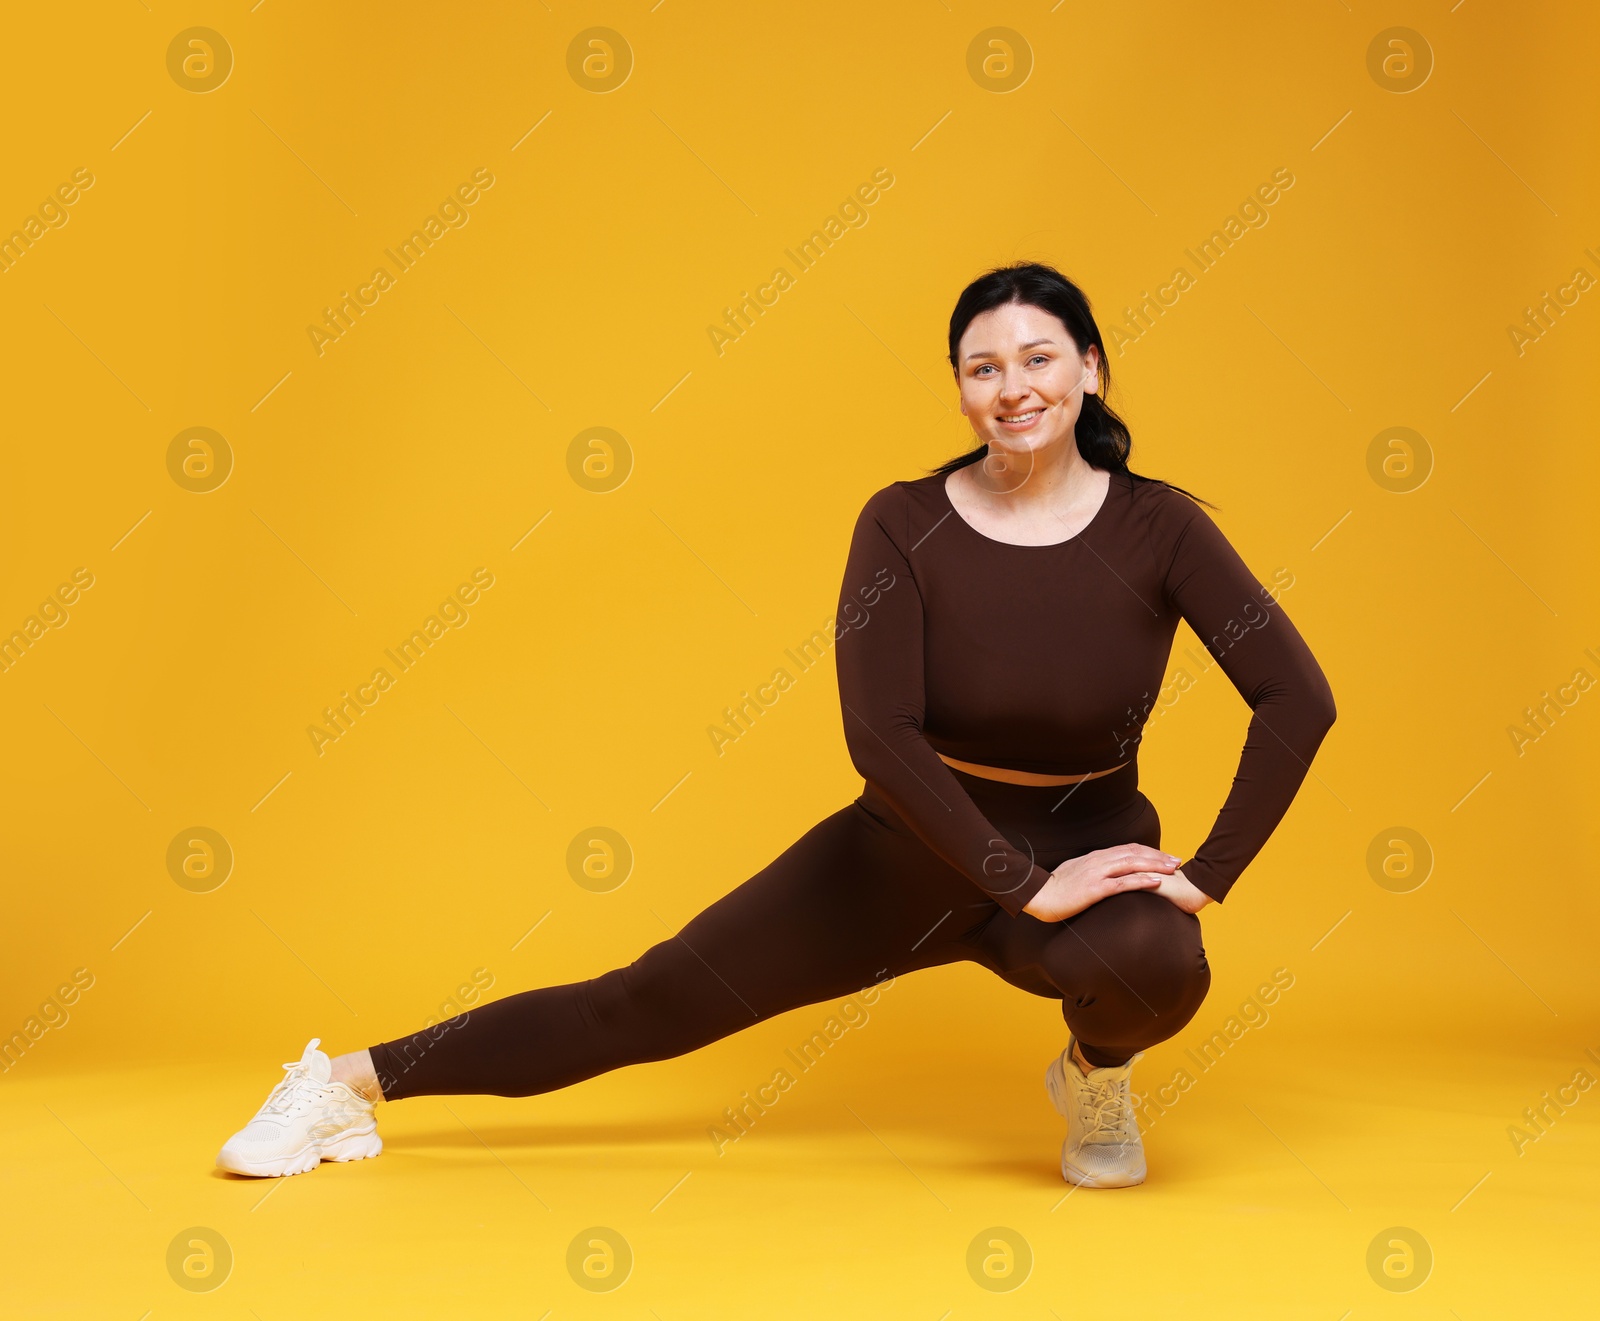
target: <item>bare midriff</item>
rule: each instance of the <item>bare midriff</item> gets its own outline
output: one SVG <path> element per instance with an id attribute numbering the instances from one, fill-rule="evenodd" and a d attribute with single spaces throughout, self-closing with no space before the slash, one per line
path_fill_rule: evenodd
<path id="1" fill-rule="evenodd" d="M 975 776 L 1017 784 L 1041 786 L 1073 784 L 1110 774 L 1129 764 L 1125 762 L 1109 769 L 1075 775 L 1051 775 L 993 767 L 961 761 L 938 753 L 939 758 L 953 768 Z"/>

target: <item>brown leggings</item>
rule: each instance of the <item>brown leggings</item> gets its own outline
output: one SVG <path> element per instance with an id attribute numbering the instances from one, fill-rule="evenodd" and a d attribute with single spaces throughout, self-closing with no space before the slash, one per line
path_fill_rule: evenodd
<path id="1" fill-rule="evenodd" d="M 788 1010 L 844 996 L 916 969 L 962 961 L 979 963 L 1022 990 L 1062 1001 L 1062 1014 L 1092 1066 L 1114 1065 L 1182 1030 L 1197 1011 L 1211 983 L 1198 918 L 1151 891 L 1118 892 L 1061 922 L 1046 923 L 1024 913 L 1014 917 L 927 847 L 868 782 L 859 798 L 817 824 L 764 868 L 628 965 L 584 981 L 529 990 L 488 1003 L 415 1034 L 369 1047 L 385 1099 L 465 1093 L 522 1096 L 550 1091 L 623 1066 L 679 1056 Z M 1138 791 L 1136 762 L 1110 774 L 1069 786 L 1021 786 L 952 771 L 996 829 L 1048 869 L 1078 854 L 1131 842 L 1159 847 L 1160 823 L 1153 804 Z"/>

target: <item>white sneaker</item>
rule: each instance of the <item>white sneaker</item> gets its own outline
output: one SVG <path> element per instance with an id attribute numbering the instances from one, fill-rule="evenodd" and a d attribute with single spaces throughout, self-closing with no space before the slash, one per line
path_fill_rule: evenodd
<path id="1" fill-rule="evenodd" d="M 1070 1035 L 1067 1048 L 1047 1067 L 1046 1087 L 1054 1108 L 1068 1120 L 1068 1135 L 1062 1146 L 1061 1168 L 1064 1179 L 1071 1184 L 1093 1187 L 1126 1187 L 1145 1181 L 1146 1162 L 1130 1092 L 1131 1067 L 1145 1053 L 1141 1051 L 1120 1066 L 1096 1068 L 1085 1074 L 1072 1057 L 1075 1041 Z"/>
<path id="2" fill-rule="evenodd" d="M 344 1161 L 377 1156 L 382 1150 L 382 1141 L 376 1130 L 375 1105 L 343 1082 L 331 1081 L 331 1058 L 319 1049 L 320 1038 L 312 1038 L 299 1061 L 284 1064 L 287 1075 L 278 1082 L 252 1120 L 224 1144 L 217 1157 L 216 1166 L 235 1173 L 258 1176 L 289 1176 L 314 1169 L 322 1159 Z"/>

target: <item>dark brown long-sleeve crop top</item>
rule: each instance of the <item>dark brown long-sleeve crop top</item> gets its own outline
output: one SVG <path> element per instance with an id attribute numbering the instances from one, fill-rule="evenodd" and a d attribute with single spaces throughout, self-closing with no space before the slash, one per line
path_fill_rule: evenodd
<path id="1" fill-rule="evenodd" d="M 1180 618 L 1187 622 L 1253 711 L 1232 787 L 1209 835 L 1179 869 L 1196 887 L 1220 902 L 1284 816 L 1337 712 L 1327 678 L 1281 605 L 1261 584 L 1200 505 L 1161 483 L 1113 472 L 1102 507 L 1076 536 L 1056 544 L 1024 546 L 982 535 L 953 508 L 941 474 L 895 482 L 869 497 L 854 528 L 837 615 L 835 652 L 845 735 L 852 762 L 928 845 L 1014 916 L 1032 899 L 1050 873 L 1004 839 L 981 813 L 938 753 L 980 765 L 1064 776 L 1111 769 L 1133 758 L 1159 691 Z"/>

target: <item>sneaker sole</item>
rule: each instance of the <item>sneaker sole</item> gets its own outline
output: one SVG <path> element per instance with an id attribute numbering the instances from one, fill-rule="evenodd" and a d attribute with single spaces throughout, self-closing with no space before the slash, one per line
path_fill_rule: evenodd
<path id="1" fill-rule="evenodd" d="M 1061 1172 L 1065 1181 L 1073 1185 L 1097 1188 L 1135 1187 L 1145 1181 L 1147 1170 L 1141 1169 L 1137 1177 L 1121 1176 L 1110 1178 L 1094 1175 L 1075 1166 L 1070 1159 L 1069 1140 L 1063 1140 L 1061 1152 Z M 1045 1082 L 1048 1095 L 1054 1109 L 1065 1119 L 1069 1119 L 1067 1082 L 1063 1070 L 1062 1053 L 1052 1060 L 1046 1071 Z"/>
<path id="2" fill-rule="evenodd" d="M 225 1149 L 217 1156 L 217 1167 L 233 1173 L 257 1177 L 286 1177 L 314 1170 L 323 1160 L 348 1161 L 374 1157 L 382 1153 L 383 1145 L 374 1122 L 362 1128 L 349 1130 L 328 1141 L 316 1140 L 292 1155 L 267 1161 L 253 1161 L 229 1156 Z"/>

